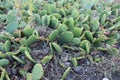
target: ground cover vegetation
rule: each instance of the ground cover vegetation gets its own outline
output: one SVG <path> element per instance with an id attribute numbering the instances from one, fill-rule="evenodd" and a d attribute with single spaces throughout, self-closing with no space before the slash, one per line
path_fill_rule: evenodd
<path id="1" fill-rule="evenodd" d="M 92 79 L 89 74 L 90 79 L 83 79 L 80 75 L 84 74 L 84 67 L 81 67 L 81 64 L 85 64 L 90 66 L 92 63 L 97 64 L 104 62 L 105 56 L 109 56 L 110 59 L 115 56 L 119 56 L 119 51 L 120 33 L 119 28 L 120 30 L 120 4 L 112 4 L 112 0 L 106 2 L 99 0 L 42 0 L 0 0 L 0 72 L 0 76 L 1 74 L 0 80 L 95 80 L 101 80 L 106 75 L 98 75 L 98 78 L 93 77 Z"/>

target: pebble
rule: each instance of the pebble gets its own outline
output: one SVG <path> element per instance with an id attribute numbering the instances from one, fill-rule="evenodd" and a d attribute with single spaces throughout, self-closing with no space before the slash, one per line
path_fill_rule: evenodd
<path id="1" fill-rule="evenodd" d="M 101 80 L 110 80 L 108 78 L 104 78 Z"/>
<path id="2" fill-rule="evenodd" d="M 80 75 L 84 74 L 85 72 L 85 71 L 84 67 L 80 66 L 75 67 L 73 68 L 74 72 Z"/>
<path id="3" fill-rule="evenodd" d="M 17 74 L 17 70 L 16 69 L 12 69 L 12 73 L 15 74 Z"/>

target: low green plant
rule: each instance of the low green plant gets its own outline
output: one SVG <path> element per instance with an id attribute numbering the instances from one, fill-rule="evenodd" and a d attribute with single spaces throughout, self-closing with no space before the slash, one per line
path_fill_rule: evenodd
<path id="1" fill-rule="evenodd" d="M 59 40 L 60 43 L 66 43 L 71 42 L 74 36 L 72 32 L 68 31 L 64 31 L 66 32 L 62 32 L 60 35 Z"/>
<path id="2" fill-rule="evenodd" d="M 35 64 L 32 71 L 32 75 L 30 76 L 32 76 L 32 80 L 39 80 L 43 77 L 44 73 L 42 65 L 40 63 L 36 63 L 38 64 Z"/>
<path id="3" fill-rule="evenodd" d="M 0 70 L 2 69 L 1 75 L 2 77 L 0 79 L 2 80 L 7 76 L 8 76 L 7 72 L 2 68 L 1 67 L 4 67 L 9 65 L 9 56 L 11 60 L 12 59 L 13 59 L 23 65 L 26 63 L 19 55 L 24 54 L 26 58 L 34 64 L 33 68 L 32 73 L 26 73 L 27 80 L 41 80 L 44 75 L 44 68 L 39 62 L 40 62 L 44 65 L 48 64 L 51 60 L 54 60 L 54 57 L 64 55 L 64 50 L 68 49 L 71 53 L 74 53 L 79 52 L 79 54 L 76 58 L 75 56 L 69 59 L 74 67 L 78 66 L 78 60 L 84 57 L 90 59 L 90 55 L 91 57 L 91 61 L 94 60 L 95 62 L 99 62 L 102 58 L 92 58 L 91 54 L 95 51 L 105 51 L 111 55 L 117 55 L 119 54 L 119 50 L 116 46 L 116 44 L 120 42 L 120 35 L 119 31 L 120 27 L 120 14 L 119 16 L 120 9 L 120 5 L 116 4 L 112 5 L 111 0 L 106 3 L 103 3 L 98 0 L 51 0 L 47 1 L 41 0 L 21 0 L 20 3 L 15 0 L 3 0 L 1 1 L 0 2 L 0 23 L 3 24 L 4 27 L 0 35 L 0 66 Z M 31 47 L 34 43 L 38 42 L 42 42 L 42 41 L 47 43 L 50 50 L 49 53 L 38 62 L 38 61 L 33 58 L 33 54 L 31 54 Z M 61 80 L 65 80 L 67 76 L 71 69 L 70 65 L 63 74 Z M 44 37 L 44 35 L 40 36 L 39 33 L 40 33 L 40 29 L 51 30 L 45 32 L 47 33 Z M 65 67 L 64 63 L 60 60 L 59 59 L 59 64 L 63 67 Z M 5 13 L 4 10 L 8 10 Z M 70 55 L 72 54 L 67 53 Z M 60 53 L 58 54 L 55 53 Z"/>
<path id="4" fill-rule="evenodd" d="M 6 66 L 10 64 L 8 63 L 10 63 L 8 59 L 2 59 L 1 58 L 0 63 L 1 68 L 2 66 Z"/>

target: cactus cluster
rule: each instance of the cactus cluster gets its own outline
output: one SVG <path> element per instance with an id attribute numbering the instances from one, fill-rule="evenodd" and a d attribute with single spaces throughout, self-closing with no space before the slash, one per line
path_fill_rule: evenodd
<path id="1" fill-rule="evenodd" d="M 12 11 L 8 8 L 9 10 L 7 14 L 0 12 L 0 22 L 5 22 L 7 26 L 5 26 L 5 32 L 1 33 L 0 38 L 0 67 L 3 67 L 9 65 L 9 60 L 5 58 L 10 57 L 21 64 L 25 64 L 26 62 L 17 55 L 24 54 L 26 58 L 34 64 L 35 64 L 33 68 L 32 73 L 26 73 L 27 77 L 27 80 L 39 80 L 43 77 L 44 73 L 43 67 L 41 66 L 48 64 L 54 57 L 58 55 L 63 55 L 62 54 L 66 48 L 67 49 L 74 51 L 79 51 L 80 55 L 79 57 L 71 57 L 70 60 L 74 67 L 78 65 L 78 61 L 81 56 L 86 57 L 91 55 L 92 51 L 96 50 L 99 51 L 105 51 L 112 55 L 118 55 L 119 51 L 115 45 L 120 42 L 120 31 L 119 33 L 120 25 L 120 6 L 119 4 L 115 5 L 109 5 L 105 6 L 101 4 L 101 5 L 97 3 L 89 4 L 89 6 L 85 6 L 85 1 L 83 0 L 50 0 L 46 1 L 42 0 L 39 0 L 35 2 L 34 0 L 27 1 L 29 2 L 24 1 L 18 6 L 22 6 L 20 7 L 13 7 Z M 38 62 L 32 57 L 31 52 L 30 46 L 37 41 L 45 41 L 49 44 L 50 52 L 49 50 L 50 53 L 44 57 Z M 43 36 L 45 35 L 40 36 L 39 32 L 40 32 L 40 29 L 49 29 L 50 31 L 47 35 Z M 61 80 L 64 80 L 68 73 L 71 69 L 71 67 L 68 67 L 65 72 L 64 72 Z M 98 61 L 96 58 L 95 62 L 99 62 L 99 58 Z M 48 32 L 42 31 L 41 30 L 42 33 L 46 33 Z M 58 54 L 53 54 L 55 53 L 60 53 Z M 62 62 L 59 63 L 62 65 Z M 20 12 L 17 11 L 20 10 Z"/>

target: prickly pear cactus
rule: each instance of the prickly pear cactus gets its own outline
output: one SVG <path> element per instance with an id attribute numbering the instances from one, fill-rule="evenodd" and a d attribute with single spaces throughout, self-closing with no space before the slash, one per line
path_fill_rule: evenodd
<path id="1" fill-rule="evenodd" d="M 87 54 L 91 52 L 90 51 L 91 45 L 89 41 L 85 40 L 83 40 L 82 42 L 81 40 L 80 46 L 85 50 Z"/>
<path id="2" fill-rule="evenodd" d="M 80 37 L 82 33 L 83 29 L 83 27 L 81 28 L 75 27 L 72 32 L 73 32 L 75 38 L 76 37 Z"/>
<path id="3" fill-rule="evenodd" d="M 34 65 L 32 72 L 32 80 L 39 80 L 43 77 L 44 73 L 43 68 L 41 64 L 38 63 Z"/>
<path id="4" fill-rule="evenodd" d="M 53 41 L 57 38 L 58 34 L 58 30 L 55 30 L 51 32 L 49 36 L 49 40 L 52 41 Z"/>
<path id="5" fill-rule="evenodd" d="M 66 43 L 71 42 L 74 36 L 72 32 L 68 31 L 64 31 L 66 32 L 62 32 L 60 35 L 59 40 L 60 43 Z"/>
<path id="6" fill-rule="evenodd" d="M 49 26 L 50 22 L 50 16 L 49 15 L 45 15 L 43 16 L 42 17 L 42 26 Z"/>
<path id="7" fill-rule="evenodd" d="M 1 59 L 0 62 L 0 66 L 6 66 L 10 64 L 8 63 L 10 63 L 8 59 Z"/>
<path id="8" fill-rule="evenodd" d="M 114 5 L 110 2 L 114 0 L 106 0 L 109 2 L 103 4 L 102 1 L 98 0 L 13 0 L 15 1 L 9 0 L 1 0 L 0 3 L 0 70 L 2 69 L 1 73 L 0 75 L 3 76 L 0 80 L 12 80 L 11 76 L 18 76 L 18 74 L 14 75 L 15 74 L 11 73 L 10 79 L 7 73 L 3 68 L 5 67 L 5 69 L 9 67 L 16 68 L 17 66 L 22 64 L 22 66 L 29 63 L 31 64 L 30 70 L 33 66 L 33 69 L 28 71 L 32 71 L 32 73 L 25 71 L 18 68 L 20 75 L 25 78 L 26 75 L 26 80 L 40 80 L 44 77 L 45 80 L 46 75 L 44 75 L 44 71 L 47 72 L 46 69 L 46 65 L 50 65 L 48 64 L 54 62 L 61 65 L 60 66 L 66 69 L 62 76 L 61 75 L 61 80 L 67 80 L 66 77 L 70 74 L 68 73 L 74 70 L 70 68 L 79 66 L 79 62 L 78 61 L 84 58 L 97 62 L 102 61 L 101 58 L 96 57 L 93 55 L 99 55 L 98 52 L 105 52 L 111 54 L 109 55 L 114 55 L 118 56 L 119 54 L 119 47 L 118 43 L 120 43 L 120 4 L 118 4 Z M 67 62 L 68 60 L 70 64 L 66 66 L 65 62 Z M 100 54 L 100 57 L 102 57 L 102 54 Z M 12 63 L 10 63 L 14 61 L 16 62 Z M 65 55 L 65 59 L 63 59 L 64 57 Z M 60 80 L 59 77 L 58 80 Z"/>
<path id="9" fill-rule="evenodd" d="M 93 36 L 91 32 L 89 31 L 85 31 L 85 38 L 91 42 L 93 41 Z"/>
<path id="10" fill-rule="evenodd" d="M 34 30 L 29 24 L 28 26 L 27 26 L 23 29 L 23 33 L 25 36 L 29 36 L 32 35 L 32 34 Z"/>

